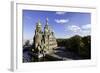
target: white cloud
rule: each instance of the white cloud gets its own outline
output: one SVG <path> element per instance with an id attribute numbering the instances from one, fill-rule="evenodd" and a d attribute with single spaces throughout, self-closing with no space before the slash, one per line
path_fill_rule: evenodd
<path id="1" fill-rule="evenodd" d="M 81 35 L 83 36 L 90 35 L 91 34 L 91 30 L 82 30 Z"/>
<path id="2" fill-rule="evenodd" d="M 80 32 L 81 30 L 81 28 L 79 26 L 75 25 L 70 25 L 69 27 L 68 25 L 68 30 L 69 30 L 76 33 L 76 32 Z"/>
<path id="3" fill-rule="evenodd" d="M 86 30 L 91 29 L 91 24 L 87 24 L 85 25 L 84 26 L 83 24 L 82 29 Z"/>
<path id="4" fill-rule="evenodd" d="M 56 13 L 56 14 L 61 15 L 65 14 L 66 13 L 68 12 L 59 11 L 57 12 Z"/>
<path id="5" fill-rule="evenodd" d="M 67 19 L 55 19 L 55 22 L 61 24 L 63 24 L 69 22 L 69 20 Z"/>
<path id="6" fill-rule="evenodd" d="M 76 25 L 70 25 L 66 27 L 68 28 L 65 28 L 65 31 L 68 31 L 66 32 L 70 31 L 70 35 L 75 35 L 86 36 L 91 34 L 90 25 L 89 23 L 88 25 L 84 25 L 81 27 L 80 27 Z"/>

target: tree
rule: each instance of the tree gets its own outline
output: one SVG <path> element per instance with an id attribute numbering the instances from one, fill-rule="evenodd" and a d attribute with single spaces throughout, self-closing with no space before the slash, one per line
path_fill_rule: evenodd
<path id="1" fill-rule="evenodd" d="M 70 50 L 69 51 L 74 53 L 81 57 L 83 59 L 90 59 L 91 57 L 91 36 L 88 36 L 82 37 L 78 35 L 76 35 L 68 39 L 57 39 L 58 46 L 61 46 L 66 47 L 66 50 Z"/>
<path id="2" fill-rule="evenodd" d="M 70 50 L 78 54 L 79 54 L 79 51 L 82 43 L 81 38 L 81 37 L 77 35 L 70 38 Z"/>
<path id="3" fill-rule="evenodd" d="M 29 46 L 30 45 L 30 41 L 28 39 L 25 43 L 25 46 Z"/>
<path id="4" fill-rule="evenodd" d="M 90 36 L 86 36 L 82 38 L 82 40 L 84 44 L 84 50 L 83 51 L 84 53 L 80 55 L 84 58 L 89 59 L 91 58 L 91 37 Z"/>

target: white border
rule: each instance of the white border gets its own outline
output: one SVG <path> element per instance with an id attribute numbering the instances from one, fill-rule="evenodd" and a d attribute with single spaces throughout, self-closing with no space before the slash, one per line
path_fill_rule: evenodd
<path id="1" fill-rule="evenodd" d="M 12 32 L 13 31 L 12 35 L 13 33 L 13 38 L 12 55 L 13 55 L 12 58 L 12 68 L 11 66 L 12 70 L 16 71 L 15 70 L 19 71 L 24 70 L 22 71 L 37 69 L 41 69 L 39 70 L 46 69 L 52 69 L 61 68 L 72 67 L 76 66 L 74 67 L 87 66 L 96 65 L 96 50 L 95 46 L 96 48 L 95 43 L 96 41 L 94 40 L 95 36 L 95 34 L 96 30 L 93 30 L 97 27 L 95 26 L 96 24 L 96 8 L 94 7 L 80 7 L 74 6 L 58 5 L 49 5 L 43 4 L 45 5 L 41 4 L 27 3 L 22 3 L 14 2 L 13 4 L 14 8 L 13 11 L 14 9 L 13 16 L 14 16 L 13 19 L 14 17 L 13 24 L 14 22 L 13 28 Z M 23 9 L 36 10 L 42 10 L 57 11 L 63 11 L 78 12 L 90 12 L 91 14 L 92 31 L 92 35 L 91 39 L 92 43 L 91 48 L 92 46 L 91 50 L 92 56 L 91 60 L 82 60 L 70 61 L 66 61 L 50 62 L 49 63 L 47 62 L 27 63 L 22 63 L 22 11 Z"/>

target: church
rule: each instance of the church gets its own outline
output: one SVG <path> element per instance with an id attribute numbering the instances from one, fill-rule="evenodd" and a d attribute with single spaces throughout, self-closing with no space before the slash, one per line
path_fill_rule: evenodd
<path id="1" fill-rule="evenodd" d="M 33 38 L 34 44 L 33 42 L 34 46 L 34 50 L 38 53 L 40 54 L 41 53 L 51 53 L 49 52 L 53 51 L 53 49 L 57 48 L 57 43 L 56 39 L 54 35 L 54 33 L 50 28 L 49 24 L 48 23 L 48 19 L 47 17 L 46 21 L 43 32 L 42 29 L 42 25 L 40 21 L 40 19 L 36 24 L 35 34 Z"/>

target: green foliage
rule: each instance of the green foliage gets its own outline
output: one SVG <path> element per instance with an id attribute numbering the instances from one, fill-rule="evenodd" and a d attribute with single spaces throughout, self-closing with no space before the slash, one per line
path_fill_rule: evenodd
<path id="1" fill-rule="evenodd" d="M 82 41 L 84 44 L 84 51 L 83 49 L 84 54 L 81 55 L 85 58 L 91 58 L 91 37 L 89 36 L 85 37 L 84 38 L 83 36 Z"/>
<path id="2" fill-rule="evenodd" d="M 68 39 L 57 39 L 58 46 L 62 46 L 67 48 L 65 49 L 75 53 L 81 57 L 83 59 L 90 59 L 91 57 L 91 37 L 89 36 L 82 37 L 77 35 L 74 36 Z"/>

